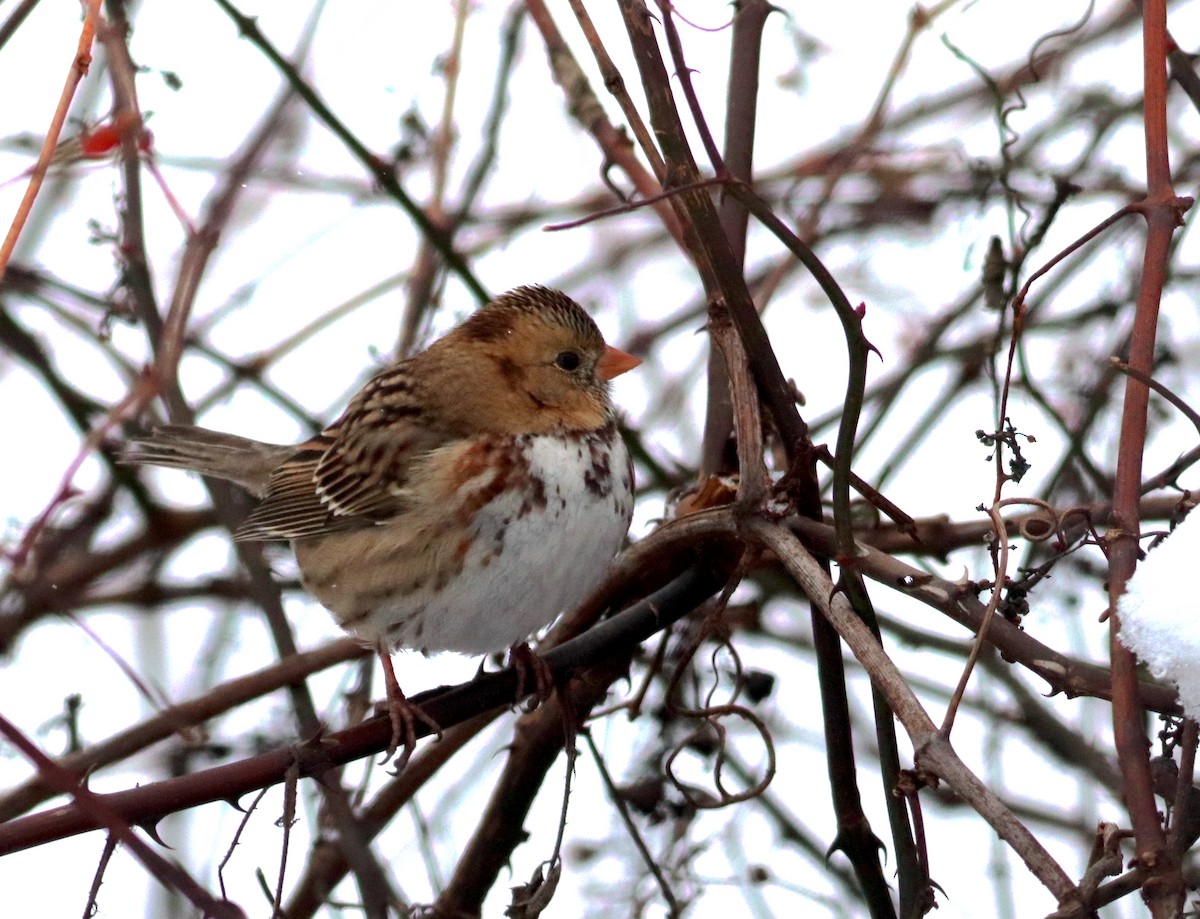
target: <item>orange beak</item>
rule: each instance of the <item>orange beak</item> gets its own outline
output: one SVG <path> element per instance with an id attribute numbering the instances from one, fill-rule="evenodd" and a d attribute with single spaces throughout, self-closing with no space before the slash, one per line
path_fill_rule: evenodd
<path id="1" fill-rule="evenodd" d="M 618 349 L 607 345 L 605 351 L 596 365 L 596 375 L 599 380 L 606 382 L 640 365 L 642 360 Z"/>

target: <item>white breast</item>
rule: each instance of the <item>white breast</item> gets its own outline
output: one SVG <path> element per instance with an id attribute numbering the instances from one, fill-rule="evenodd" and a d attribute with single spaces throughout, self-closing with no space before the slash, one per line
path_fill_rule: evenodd
<path id="1" fill-rule="evenodd" d="M 383 635 L 395 646 L 478 654 L 500 650 L 525 639 L 579 602 L 601 581 L 627 532 L 633 510 L 632 476 L 626 449 L 619 435 L 611 438 L 536 436 L 523 439 L 530 461 L 530 489 L 502 491 L 476 513 L 471 526 L 472 541 L 459 575 L 435 589 L 425 587 L 383 605 L 356 630 L 360 635 Z"/>

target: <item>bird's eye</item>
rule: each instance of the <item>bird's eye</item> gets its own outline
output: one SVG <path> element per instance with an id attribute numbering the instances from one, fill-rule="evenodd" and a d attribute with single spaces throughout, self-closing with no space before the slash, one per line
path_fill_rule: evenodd
<path id="1" fill-rule="evenodd" d="M 565 371 L 571 372 L 577 369 L 580 365 L 581 360 L 579 355 L 573 351 L 563 351 L 557 355 L 554 362 L 556 366 Z"/>

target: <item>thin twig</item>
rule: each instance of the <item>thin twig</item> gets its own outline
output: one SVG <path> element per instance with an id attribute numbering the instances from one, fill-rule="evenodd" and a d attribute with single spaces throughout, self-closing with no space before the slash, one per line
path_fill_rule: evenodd
<path id="1" fill-rule="evenodd" d="M 622 821 L 630 838 L 642 859 L 647 869 L 655 880 L 668 907 L 668 915 L 675 917 L 679 915 L 680 908 L 668 882 L 653 855 L 649 850 L 641 833 L 633 821 L 624 797 L 616 786 L 600 752 L 596 745 L 590 729 L 586 728 L 581 732 L 588 745 L 608 795 Z"/>
<path id="2" fill-rule="evenodd" d="M 22 230 L 32 210 L 33 205 L 55 152 L 57 143 L 68 113 L 71 101 L 80 82 L 87 73 L 92 59 L 91 51 L 96 32 L 101 22 L 100 0 L 87 0 L 84 9 L 84 18 L 72 63 L 40 152 L 21 201 L 4 240 L 0 247 L 0 281 L 3 281 L 10 260 Z"/>

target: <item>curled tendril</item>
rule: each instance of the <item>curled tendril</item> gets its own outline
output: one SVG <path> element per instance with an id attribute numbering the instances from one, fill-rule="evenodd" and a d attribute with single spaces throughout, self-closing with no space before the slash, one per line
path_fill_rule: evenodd
<path id="1" fill-rule="evenodd" d="M 702 26 L 682 15 L 676 5 L 672 3 L 664 3 L 660 5 L 665 11 L 679 19 L 695 30 L 710 33 L 717 33 L 729 28 L 733 25 L 734 17 L 732 17 L 720 25 L 716 26 Z"/>
<path id="2" fill-rule="evenodd" d="M 1029 498 L 1011 498 L 1000 501 L 998 507 L 1025 506 L 1036 508 L 1035 512 L 1017 521 L 1016 528 L 1021 537 L 1033 543 L 1045 542 L 1052 537 L 1056 538 L 1060 546 L 1065 546 L 1069 541 L 1068 533 L 1070 520 L 1077 517 L 1083 523 L 1090 528 L 1092 524 L 1091 514 L 1088 508 L 1080 506 L 1074 506 L 1059 510 L 1041 499 Z"/>
<path id="3" fill-rule="evenodd" d="M 702 718 L 705 726 L 716 735 L 716 762 L 713 773 L 713 783 L 718 795 L 699 797 L 693 789 L 675 775 L 674 763 L 679 754 L 688 747 L 699 732 L 694 732 L 674 747 L 664 763 L 664 773 L 690 806 L 699 809 L 715 809 L 746 801 L 759 796 L 770 784 L 776 772 L 776 755 L 772 737 L 764 721 L 746 707 L 738 704 L 724 704 L 680 713 Z M 739 792 L 726 788 L 723 773 L 728 757 L 727 751 L 728 729 L 722 720 L 730 716 L 741 718 L 750 723 L 760 734 L 767 754 L 767 761 L 763 776 L 752 786 Z"/>
<path id="4" fill-rule="evenodd" d="M 740 580 L 742 572 L 740 566 L 719 597 L 713 602 L 697 632 L 681 656 L 668 683 L 666 694 L 666 709 L 673 715 L 698 721 L 700 726 L 672 748 L 664 764 L 665 775 L 688 803 L 698 809 L 713 809 L 748 800 L 761 794 L 773 780 L 776 769 L 776 756 L 773 741 L 765 722 L 747 707 L 737 703 L 745 682 L 741 658 L 726 636 L 723 615 L 733 591 Z M 732 791 L 726 787 L 723 772 L 728 759 L 729 732 L 724 721 L 728 717 L 740 718 L 752 725 L 758 732 L 766 749 L 767 762 L 763 775 L 753 786 L 741 791 Z M 701 797 L 675 775 L 674 764 L 679 754 L 707 732 L 715 739 L 716 756 L 712 779 L 717 795 Z M 700 707 L 690 708 L 673 702 L 684 675 L 702 644 L 712 638 L 718 639 L 709 660 L 713 678 Z M 713 702 L 722 682 L 719 661 L 722 651 L 728 653 L 732 663 L 733 687 L 729 700 L 718 704 Z"/>

